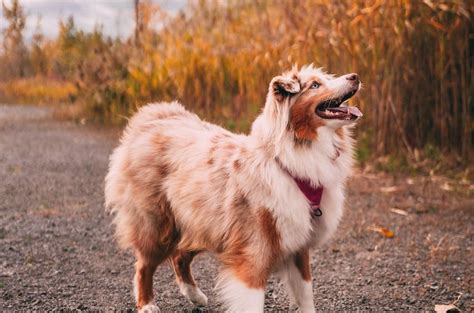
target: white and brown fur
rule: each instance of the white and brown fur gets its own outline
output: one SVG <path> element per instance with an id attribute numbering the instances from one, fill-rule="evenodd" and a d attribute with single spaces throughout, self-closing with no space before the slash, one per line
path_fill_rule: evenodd
<path id="1" fill-rule="evenodd" d="M 105 188 L 106 204 L 115 214 L 116 233 L 122 248 L 131 247 L 136 254 L 135 295 L 138 309 L 142 311 L 160 311 L 153 301 L 153 275 L 157 266 L 165 260 L 169 260 L 175 272 L 180 291 L 191 301 L 199 305 L 206 305 L 207 300 L 194 281 L 190 266 L 194 256 L 204 250 L 214 253 L 223 266 L 217 285 L 218 291 L 226 309 L 233 312 L 263 312 L 264 292 L 268 277 L 275 272 L 285 280 L 292 303 L 305 312 L 314 312 L 309 249 L 327 240 L 334 232 L 342 215 L 344 198 L 344 183 L 350 174 L 353 161 L 350 128 L 355 122 L 323 119 L 314 113 L 316 105 L 324 100 L 341 95 L 355 84 L 346 75 L 336 78 L 308 65 L 299 70 L 295 68 L 271 81 L 264 109 L 253 124 L 250 135 L 236 135 L 216 125 L 205 122 L 176 102 L 152 104 L 142 107 L 131 119 L 116 150 L 112 154 Z M 307 200 L 286 170 L 298 177 L 310 180 L 314 186 L 325 186 L 321 204 L 323 215 L 316 218 L 311 217 Z M 321 85 L 316 91 L 309 87 L 315 80 Z"/>

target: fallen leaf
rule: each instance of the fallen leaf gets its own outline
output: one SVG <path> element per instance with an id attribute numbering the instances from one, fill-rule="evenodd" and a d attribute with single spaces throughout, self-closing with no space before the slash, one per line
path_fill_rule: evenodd
<path id="1" fill-rule="evenodd" d="M 394 232 L 384 227 L 370 227 L 369 230 L 380 233 L 381 234 L 385 237 L 388 238 L 393 238 L 394 236 Z"/>
<path id="2" fill-rule="evenodd" d="M 389 238 L 393 238 L 394 236 L 394 235 L 393 231 L 390 230 L 386 228 L 380 228 L 380 233 L 382 233 L 385 237 Z"/>
<path id="3" fill-rule="evenodd" d="M 391 187 L 381 187 L 380 190 L 385 193 L 389 193 L 394 192 L 398 190 L 398 187 L 394 186 L 389 186 Z"/>
<path id="4" fill-rule="evenodd" d="M 395 208 L 390 208 L 390 211 L 393 213 L 405 216 L 408 216 L 408 212 L 404 210 Z"/>
<path id="5" fill-rule="evenodd" d="M 450 305 L 435 305 L 435 312 L 440 313 L 444 313 L 448 312 L 452 313 L 457 312 L 461 312 L 460 309 L 453 304 L 448 304 Z"/>

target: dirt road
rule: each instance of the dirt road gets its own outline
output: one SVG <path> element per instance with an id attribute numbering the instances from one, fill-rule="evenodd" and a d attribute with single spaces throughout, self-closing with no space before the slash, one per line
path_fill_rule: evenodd
<path id="1" fill-rule="evenodd" d="M 106 172 L 108 157 L 118 138 L 116 131 L 93 128 L 54 120 L 47 109 L 0 105 L 0 311 L 32 309 L 41 311 L 59 309 L 98 310 L 134 310 L 134 304 L 131 292 L 131 279 L 133 275 L 133 259 L 130 253 L 119 251 L 112 237 L 111 219 L 103 209 L 103 179 Z M 390 177 L 380 174 L 358 174 L 349 184 L 347 209 L 337 236 L 328 245 L 313 252 L 314 297 L 317 308 L 322 311 L 387 310 L 407 311 L 432 310 L 436 304 L 449 304 L 458 299 L 456 305 L 467 311 L 474 311 L 473 276 L 474 203 L 467 184 L 461 184 L 438 177 Z M 192 306 L 180 295 L 168 264 L 163 264 L 155 276 L 156 299 L 163 312 L 194 310 Z M 195 277 L 211 301 L 206 311 L 220 310 L 213 288 L 217 265 L 212 256 L 203 254 L 194 263 Z M 267 290 L 266 311 L 289 310 L 283 286 L 273 278 Z M 395 233 L 393 239 L 371 229 L 384 226 Z M 393 214 L 392 208 L 403 210 Z"/>

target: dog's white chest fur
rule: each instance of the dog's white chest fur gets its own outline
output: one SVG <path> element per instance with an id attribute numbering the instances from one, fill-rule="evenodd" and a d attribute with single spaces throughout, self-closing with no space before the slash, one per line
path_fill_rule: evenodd
<path id="1" fill-rule="evenodd" d="M 282 236 L 283 245 L 289 254 L 308 244 L 312 246 L 323 243 L 330 238 L 336 229 L 343 212 L 344 196 L 344 182 L 350 174 L 352 163 L 352 142 L 345 144 L 340 142 L 340 138 L 332 131 L 321 130 L 321 138 L 327 135 L 327 140 L 323 139 L 313 146 L 315 148 L 286 153 L 282 151 L 279 156 L 285 164 L 289 164 L 290 170 L 304 177 L 316 177 L 315 185 L 322 186 L 323 190 L 320 206 L 322 214 L 321 216 L 312 217 L 308 200 L 290 176 L 276 164 L 272 181 L 272 195 L 274 204 L 272 208 L 274 212 L 282 221 L 279 226 Z M 281 141 L 287 141 L 286 145 L 292 145 L 291 138 L 285 138 Z M 266 199 L 267 203 L 272 201 L 272 199 Z"/>

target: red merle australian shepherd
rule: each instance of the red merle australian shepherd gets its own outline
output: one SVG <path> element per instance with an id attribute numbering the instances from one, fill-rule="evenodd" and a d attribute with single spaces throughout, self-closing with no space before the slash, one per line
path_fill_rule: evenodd
<path id="1" fill-rule="evenodd" d="M 132 248 L 137 258 L 134 285 L 137 308 L 143 312 L 159 312 L 153 300 L 153 275 L 158 265 L 167 259 L 172 264 L 181 293 L 195 304 L 205 306 L 208 299 L 196 284 L 191 272 L 191 262 L 199 252 L 208 251 L 214 254 L 223 266 L 216 287 L 226 310 L 233 312 L 262 312 L 264 307 L 264 292 L 267 280 L 272 273 L 279 275 L 286 283 L 292 304 L 304 312 L 314 312 L 310 259 L 310 249 L 324 242 L 334 233 L 343 212 L 344 196 L 344 183 L 350 174 L 353 161 L 353 144 L 351 129 L 362 115 L 358 109 L 345 104 L 359 89 L 361 84 L 357 74 L 349 74 L 338 77 L 326 74 L 310 65 L 299 69 L 295 68 L 271 80 L 264 108 L 253 124 L 250 135 L 234 134 L 218 126 L 205 122 L 176 102 L 152 104 L 142 107 L 131 119 L 118 146 L 112 154 L 105 188 L 106 204 L 115 215 L 116 234 L 121 246 Z"/>

